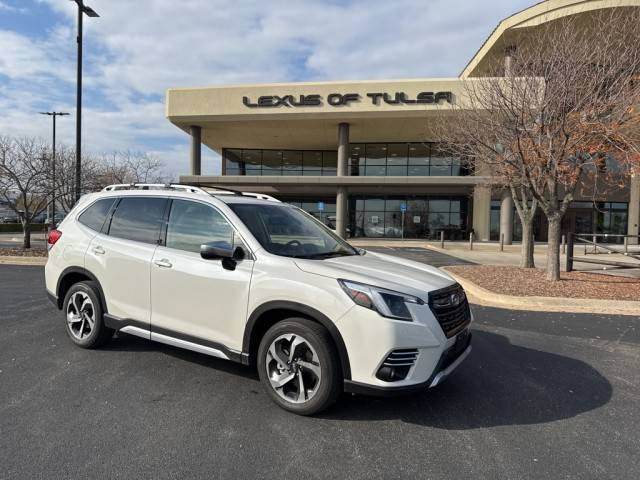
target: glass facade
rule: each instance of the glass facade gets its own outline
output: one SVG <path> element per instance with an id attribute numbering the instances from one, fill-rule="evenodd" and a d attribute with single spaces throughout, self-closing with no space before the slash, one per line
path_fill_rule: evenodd
<path id="1" fill-rule="evenodd" d="M 352 144 L 348 167 L 348 174 L 354 176 L 455 176 L 468 175 L 468 171 L 459 159 L 450 155 L 437 144 L 431 143 L 371 143 L 367 144 Z M 282 175 L 327 176 L 336 175 L 337 151 L 302 151 L 243 149 L 223 149 L 226 175 Z"/>
<path id="2" fill-rule="evenodd" d="M 467 237 L 468 213 L 468 197 L 419 196 L 372 196 L 352 195 L 349 199 L 348 233 L 350 237 L 376 237 L 399 238 L 416 238 L 435 239 L 439 238 L 440 232 L 444 230 L 447 239 L 463 239 Z M 335 228 L 335 213 L 336 209 L 335 198 L 316 199 L 282 198 L 286 202 L 297 206 L 313 215 L 331 228 Z M 404 203 L 406 209 L 403 222 L 402 206 Z M 323 210 L 319 209 L 322 202 Z"/>
<path id="3" fill-rule="evenodd" d="M 459 176 L 468 175 L 468 171 L 459 159 L 448 153 L 435 143 L 373 143 L 369 144 L 351 144 L 351 151 L 349 161 L 349 173 L 353 176 Z"/>
<path id="4" fill-rule="evenodd" d="M 282 201 L 295 206 L 309 213 L 331 228 L 335 230 L 336 201 L 335 197 L 327 197 L 325 198 L 319 198 L 314 200 L 310 199 L 290 198 L 282 198 Z"/>
<path id="5" fill-rule="evenodd" d="M 248 149 L 224 149 L 223 153 L 226 171 L 226 175 L 288 176 L 323 176 L 336 175 L 337 165 L 337 151 L 270 150 Z"/>
<path id="6" fill-rule="evenodd" d="M 595 204 L 595 225 L 597 233 L 604 233 L 622 235 L 627 235 L 628 217 L 628 203 L 599 202 Z"/>
<path id="7" fill-rule="evenodd" d="M 572 202 L 563 219 L 562 228 L 563 233 L 571 232 L 580 234 L 597 233 L 603 234 L 626 235 L 628 225 L 628 203 L 620 202 L 589 202 L 577 201 Z M 490 240 L 499 241 L 500 225 L 500 201 L 491 201 Z M 547 222 L 543 213 L 538 209 L 533 224 L 535 239 L 539 241 L 547 241 Z M 522 237 L 522 229 L 520 219 L 514 207 L 513 220 L 513 241 L 520 241 Z M 608 239 L 600 238 L 598 242 L 623 243 L 622 238 L 612 238 Z"/>

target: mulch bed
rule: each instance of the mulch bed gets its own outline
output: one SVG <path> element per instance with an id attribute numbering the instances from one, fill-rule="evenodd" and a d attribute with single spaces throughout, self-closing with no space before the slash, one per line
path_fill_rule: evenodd
<path id="1" fill-rule="evenodd" d="M 526 269 L 508 266 L 476 265 L 469 266 L 453 266 L 446 268 L 451 272 L 469 280 L 487 290 L 501 294 L 517 296 L 533 296 L 598 299 L 640 301 L 640 279 L 631 278 L 581 272 L 561 272 L 561 281 L 553 282 L 545 280 L 546 271 L 539 269 Z"/>
<path id="2" fill-rule="evenodd" d="M 46 249 L 34 247 L 30 249 L 26 249 L 14 247 L 10 248 L 4 248 L 0 247 L 0 256 L 10 256 L 33 257 L 47 257 L 47 251 Z"/>

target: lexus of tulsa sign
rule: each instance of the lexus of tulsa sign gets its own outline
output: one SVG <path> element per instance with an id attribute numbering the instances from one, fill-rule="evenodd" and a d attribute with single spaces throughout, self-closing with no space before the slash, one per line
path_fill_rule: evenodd
<path id="1" fill-rule="evenodd" d="M 441 102 L 446 102 L 450 104 L 454 103 L 454 97 L 452 92 L 420 92 L 413 98 L 403 92 L 397 92 L 393 95 L 386 93 L 367 93 L 366 98 L 374 105 L 388 104 L 390 105 L 437 104 Z M 248 107 L 252 108 L 273 107 L 311 107 L 323 105 L 323 96 L 316 94 L 308 95 L 289 95 L 279 96 L 275 95 L 258 97 L 256 101 L 247 96 L 243 96 L 243 104 Z M 347 106 L 354 102 L 358 102 L 362 101 L 361 95 L 356 93 L 350 93 L 344 94 L 336 93 L 332 93 L 327 96 L 326 101 L 330 106 Z"/>

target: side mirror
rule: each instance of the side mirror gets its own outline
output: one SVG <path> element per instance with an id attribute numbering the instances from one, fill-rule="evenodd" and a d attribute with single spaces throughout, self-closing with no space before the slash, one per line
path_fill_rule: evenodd
<path id="1" fill-rule="evenodd" d="M 234 250 L 231 244 L 227 242 L 221 241 L 214 242 L 209 242 L 201 245 L 200 250 L 200 254 L 202 258 L 207 260 L 228 259 L 232 259 L 234 256 Z"/>
<path id="2" fill-rule="evenodd" d="M 245 251 L 241 246 L 237 246 L 234 250 L 233 253 L 233 257 L 232 255 L 233 260 L 240 261 L 245 259 L 247 255 Z"/>

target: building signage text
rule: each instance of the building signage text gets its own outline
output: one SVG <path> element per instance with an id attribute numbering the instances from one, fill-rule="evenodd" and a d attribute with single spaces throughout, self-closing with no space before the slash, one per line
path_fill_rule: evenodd
<path id="1" fill-rule="evenodd" d="M 437 104 L 441 102 L 452 104 L 454 100 L 453 92 L 420 92 L 414 98 L 404 92 L 397 92 L 394 94 L 376 92 L 376 93 L 366 93 L 366 99 L 374 105 L 379 105 L 386 104 L 390 105 Z M 279 96 L 275 95 L 261 96 L 254 100 L 247 96 L 243 96 L 243 104 L 249 108 L 292 107 L 309 107 L 322 106 L 324 98 L 318 94 L 311 94 L 309 95 L 287 95 Z M 348 93 L 344 94 L 336 93 L 332 93 L 326 96 L 326 103 L 331 106 L 348 106 L 353 103 L 362 101 L 363 99 L 359 93 Z"/>

